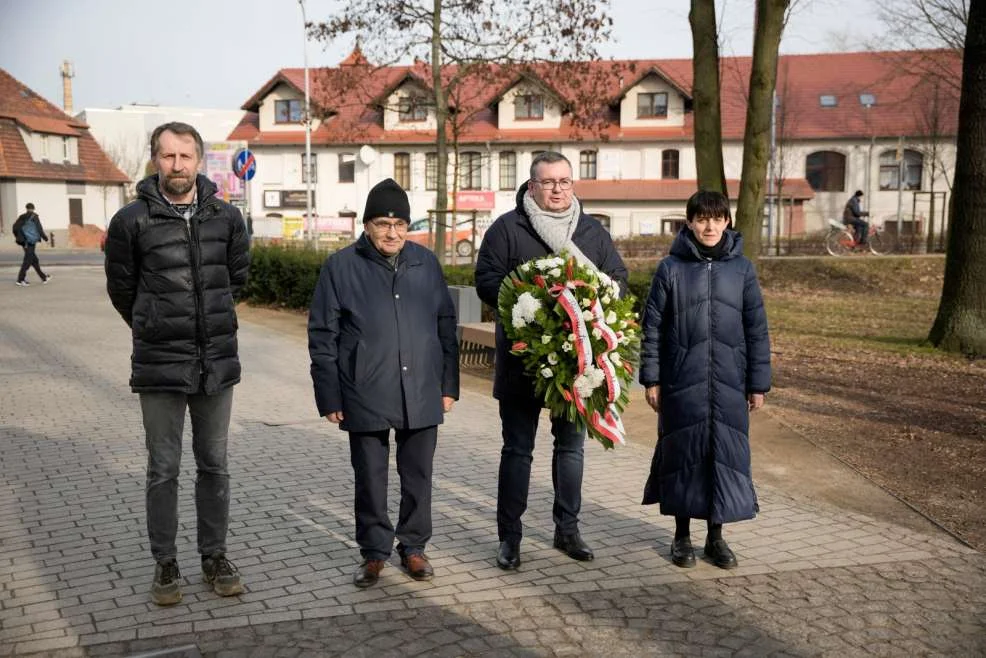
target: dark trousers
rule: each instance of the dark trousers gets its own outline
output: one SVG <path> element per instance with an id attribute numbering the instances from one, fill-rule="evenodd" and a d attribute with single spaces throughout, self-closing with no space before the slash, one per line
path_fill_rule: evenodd
<path id="1" fill-rule="evenodd" d="M 36 254 L 36 244 L 26 244 L 23 246 L 24 252 L 24 257 L 18 274 L 17 281 L 24 281 L 29 268 L 33 267 L 43 282 L 48 277 L 41 271 L 39 260 Z"/>
<path id="2" fill-rule="evenodd" d="M 519 541 L 523 533 L 521 518 L 526 510 L 534 445 L 541 408 L 541 401 L 522 399 L 500 400 L 499 406 L 504 444 L 501 453 L 498 484 L 497 515 L 498 534 L 501 541 Z M 566 535 L 578 531 L 578 516 L 581 505 L 581 488 L 583 475 L 585 431 L 563 419 L 551 418 L 553 439 L 552 478 L 554 490 L 553 518 L 556 529 Z"/>
<path id="3" fill-rule="evenodd" d="M 866 244 L 868 240 L 868 233 L 869 223 L 861 219 L 852 219 L 847 222 L 853 227 L 854 236 L 858 244 Z"/>
<path id="4" fill-rule="evenodd" d="M 182 449 L 182 437 L 186 407 L 192 422 L 192 446 L 197 468 L 195 484 L 198 549 L 203 556 L 226 551 L 229 503 L 229 477 L 227 469 L 227 441 L 234 388 L 230 387 L 214 395 L 153 392 L 140 394 L 148 455 L 146 487 L 146 511 L 148 532 L 152 555 L 158 561 L 176 556 L 175 542 L 178 524 L 178 479 Z"/>
<path id="5" fill-rule="evenodd" d="M 395 430 L 397 472 L 400 479 L 400 504 L 396 535 L 388 514 L 387 501 L 390 440 L 390 430 L 374 432 L 350 432 L 350 449 L 355 478 L 355 502 L 356 540 L 364 559 L 385 560 L 390 556 L 395 536 L 398 541 L 397 551 L 402 555 L 422 554 L 432 534 L 431 502 L 432 498 L 432 468 L 437 439 L 437 426 L 411 430 Z"/>

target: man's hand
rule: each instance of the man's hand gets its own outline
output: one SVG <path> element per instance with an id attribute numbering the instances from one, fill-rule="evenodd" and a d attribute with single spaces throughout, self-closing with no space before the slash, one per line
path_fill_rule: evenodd
<path id="1" fill-rule="evenodd" d="M 336 412 L 331 412 L 324 417 L 331 423 L 338 424 L 345 419 L 342 411 L 338 411 Z"/>
<path id="2" fill-rule="evenodd" d="M 645 389 L 645 399 L 648 404 L 655 412 L 659 412 L 660 400 L 660 386 L 652 386 Z"/>
<path id="3" fill-rule="evenodd" d="M 454 404 L 455 400 L 454 398 L 447 396 L 443 396 L 442 400 L 443 404 L 443 409 L 446 413 L 450 412 Z"/>
<path id="4" fill-rule="evenodd" d="M 762 393 L 749 393 L 748 396 L 749 411 L 753 412 L 763 407 L 765 402 L 765 395 Z"/>

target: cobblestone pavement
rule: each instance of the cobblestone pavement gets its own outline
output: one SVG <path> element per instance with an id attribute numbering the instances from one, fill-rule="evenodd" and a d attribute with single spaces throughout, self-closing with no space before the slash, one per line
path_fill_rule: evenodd
<path id="1" fill-rule="evenodd" d="M 352 538 L 352 477 L 345 435 L 315 416 L 305 344 L 254 324 L 240 327 L 244 382 L 236 389 L 230 447 L 232 494 L 229 554 L 244 576 L 248 591 L 236 599 L 221 599 L 206 591 L 197 573 L 190 447 L 185 447 L 178 562 L 185 568 L 184 602 L 170 609 L 156 608 L 147 596 L 152 570 L 143 521 L 144 450 L 138 402 L 128 389 L 129 332 L 105 299 L 100 268 L 56 268 L 51 285 L 17 288 L 12 269 L 0 269 L 0 344 L 0 657 L 36 653 L 55 656 L 127 655 L 189 645 L 204 655 L 240 656 L 347 655 L 506 655 L 535 656 L 750 655 L 986 656 L 986 557 L 942 535 L 929 535 L 823 505 L 802 503 L 784 492 L 760 486 L 762 514 L 756 521 L 727 526 L 725 534 L 740 558 L 740 568 L 726 573 L 704 562 L 690 570 L 677 569 L 667 559 L 674 521 L 638 504 L 651 450 L 637 444 L 606 453 L 596 445 L 587 445 L 582 531 L 597 560 L 578 564 L 551 548 L 550 436 L 539 434 L 520 571 L 508 574 L 495 568 L 495 485 L 499 446 L 496 406 L 485 391 L 466 391 L 442 428 L 435 463 L 433 543 L 428 551 L 437 572 L 433 583 L 412 582 L 393 558 L 377 587 L 359 591 L 350 582 L 359 557 Z M 391 475 L 391 501 L 397 501 L 396 474 Z"/>

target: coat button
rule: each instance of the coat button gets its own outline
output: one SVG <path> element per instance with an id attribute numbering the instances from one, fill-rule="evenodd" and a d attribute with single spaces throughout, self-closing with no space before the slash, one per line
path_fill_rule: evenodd
<path id="1" fill-rule="evenodd" d="M 407 366 L 402 366 L 402 371 L 406 371 L 405 372 L 408 370 Z"/>
<path id="2" fill-rule="evenodd" d="M 394 295 L 395 299 L 399 299 L 400 297 L 400 295 L 398 294 L 396 294 Z"/>

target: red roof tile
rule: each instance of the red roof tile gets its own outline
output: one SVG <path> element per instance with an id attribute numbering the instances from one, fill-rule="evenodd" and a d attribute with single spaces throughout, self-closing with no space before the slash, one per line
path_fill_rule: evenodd
<path id="1" fill-rule="evenodd" d="M 778 71 L 778 95 L 784 120 L 781 139 L 852 139 L 901 136 L 918 137 L 927 133 L 923 113 L 934 93 L 934 76 L 926 75 L 923 61 L 931 58 L 956 84 L 961 75 L 961 58 L 952 51 L 929 51 L 846 53 L 781 56 Z M 635 82 L 653 71 L 679 90 L 691 90 L 692 78 L 691 59 L 606 61 L 569 65 L 569 76 L 557 64 L 528 67 L 525 71 L 568 100 L 579 93 L 573 70 L 600 79 L 597 98 L 606 99 L 597 110 L 604 126 L 596 131 L 574 125 L 567 114 L 559 130 L 498 130 L 495 113 L 487 107 L 504 91 L 502 84 L 476 78 L 463 86 L 459 101 L 459 114 L 470 117 L 460 139 L 464 143 L 503 142 L 568 142 L 592 139 L 623 141 L 692 141 L 692 112 L 686 113 L 684 126 L 656 128 L 620 128 L 617 102 Z M 431 79 L 425 64 L 375 68 L 356 63 L 344 68 L 323 68 L 310 71 L 313 105 L 333 114 L 312 136 L 317 144 L 412 143 L 433 141 L 433 132 L 383 131 L 380 112 L 372 107 L 373 101 L 409 74 L 427 87 Z M 743 139 L 750 57 L 722 58 L 722 111 L 724 140 Z M 296 144 L 304 131 L 260 133 L 255 118 L 246 117 L 229 137 L 264 144 Z M 256 112 L 262 99 L 276 84 L 285 83 L 303 93 L 304 69 L 282 69 L 241 107 L 249 112 Z M 957 124 L 957 97 L 951 85 L 941 85 L 942 111 L 941 135 L 954 135 Z M 877 102 L 867 110 L 859 103 L 859 94 L 874 93 Z M 837 96 L 837 107 L 820 107 L 819 99 L 822 94 Z M 445 80 L 456 74 L 453 66 L 442 72 Z M 353 84 L 355 70 L 359 84 Z"/>
<path id="2" fill-rule="evenodd" d="M 21 83 L 4 70 L 0 68 L 0 177 L 23 179 L 64 180 L 97 183 L 126 183 L 129 179 L 109 159 L 89 132 L 85 124 L 69 116 Z M 78 164 L 64 164 L 34 161 L 17 125 L 34 132 L 78 137 Z"/>

